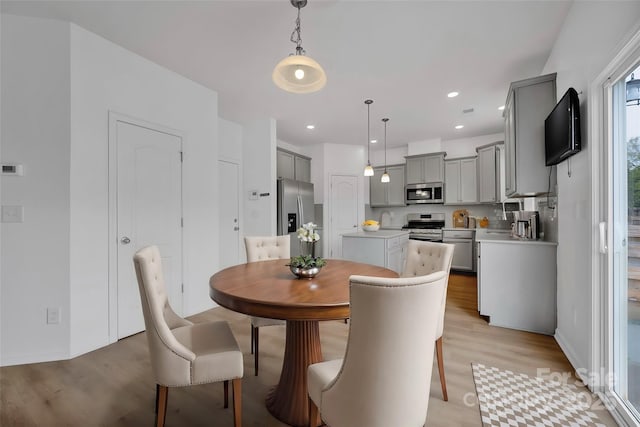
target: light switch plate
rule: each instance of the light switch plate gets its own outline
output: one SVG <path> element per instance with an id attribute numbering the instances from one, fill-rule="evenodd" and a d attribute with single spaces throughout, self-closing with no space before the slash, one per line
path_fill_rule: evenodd
<path id="1" fill-rule="evenodd" d="M 60 308 L 58 307 L 48 307 L 47 310 L 47 324 L 59 324 L 60 322 Z"/>
<path id="2" fill-rule="evenodd" d="M 22 223 L 24 219 L 24 211 L 23 206 L 7 206 L 3 205 L 1 208 L 1 222 L 6 223 Z"/>

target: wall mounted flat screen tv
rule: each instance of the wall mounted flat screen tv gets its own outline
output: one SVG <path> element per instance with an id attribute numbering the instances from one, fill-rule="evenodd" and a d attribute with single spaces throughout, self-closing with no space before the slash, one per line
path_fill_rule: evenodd
<path id="1" fill-rule="evenodd" d="M 574 88 L 570 87 L 545 120 L 545 157 L 546 166 L 550 166 L 558 164 L 581 150 L 580 115 L 578 94 Z"/>

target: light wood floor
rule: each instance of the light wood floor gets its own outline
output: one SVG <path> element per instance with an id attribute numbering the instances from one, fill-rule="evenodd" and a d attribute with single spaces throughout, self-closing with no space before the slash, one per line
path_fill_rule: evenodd
<path id="1" fill-rule="evenodd" d="M 155 387 L 150 371 L 145 334 L 138 334 L 72 360 L 0 368 L 0 423 L 1 427 L 20 426 L 152 426 L 154 418 Z M 489 326 L 477 313 L 475 277 L 451 274 L 444 332 L 444 353 L 449 402 L 443 402 L 436 365 L 434 368 L 427 426 L 481 426 L 478 406 L 464 404 L 465 395 L 475 399 L 475 389 L 472 377 L 471 361 L 536 376 L 537 368 L 547 368 L 554 372 L 571 373 L 572 368 L 552 337 Z M 278 379 L 284 348 L 284 326 L 270 327 L 261 330 L 260 376 L 253 376 L 253 358 L 249 351 L 249 322 L 247 317 L 219 307 L 190 318 L 195 322 L 213 319 L 223 319 L 229 322 L 245 354 L 245 377 L 243 381 L 243 426 L 285 426 L 266 412 L 264 400 L 267 391 Z M 233 426 L 231 409 L 223 409 L 222 384 L 212 384 L 170 390 L 166 426 Z M 320 324 L 324 359 L 340 358 L 344 352 L 348 328 L 343 322 L 333 321 Z M 616 426 L 606 411 L 598 410 L 597 414 L 606 426 Z"/>

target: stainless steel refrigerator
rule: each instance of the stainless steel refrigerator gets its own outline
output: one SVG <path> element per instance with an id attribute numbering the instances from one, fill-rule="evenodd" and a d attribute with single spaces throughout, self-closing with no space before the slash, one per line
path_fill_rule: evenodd
<path id="1" fill-rule="evenodd" d="M 296 235 L 297 230 L 302 224 L 310 222 L 315 222 L 314 215 L 314 186 L 310 183 L 286 179 L 278 179 L 277 184 L 277 229 L 278 235 L 282 235 L 289 234 L 291 239 L 291 256 L 295 256 L 300 255 L 300 243 Z"/>

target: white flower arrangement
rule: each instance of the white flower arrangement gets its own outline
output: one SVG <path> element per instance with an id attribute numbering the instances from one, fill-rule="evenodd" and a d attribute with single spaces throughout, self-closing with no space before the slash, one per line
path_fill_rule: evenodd
<path id="1" fill-rule="evenodd" d="M 290 258 L 290 266 L 298 268 L 307 268 L 322 267 L 327 264 L 323 258 L 315 256 L 315 243 L 320 240 L 320 234 L 315 230 L 319 227 L 312 222 L 304 224 L 297 230 L 297 237 L 300 241 L 301 251 L 302 255 Z"/>
<path id="2" fill-rule="evenodd" d="M 319 234 L 315 231 L 318 226 L 312 222 L 304 224 L 297 230 L 297 235 L 298 239 L 302 242 L 314 243 L 318 241 L 320 238 Z"/>

